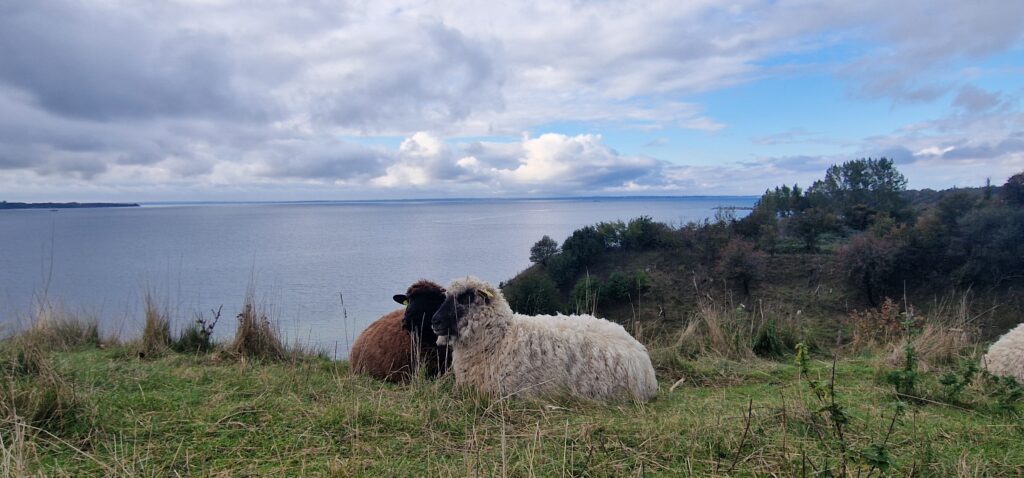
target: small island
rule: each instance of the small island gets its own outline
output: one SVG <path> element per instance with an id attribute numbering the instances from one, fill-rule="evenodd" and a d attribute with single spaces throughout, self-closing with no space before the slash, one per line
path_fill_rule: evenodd
<path id="1" fill-rule="evenodd" d="M 80 203 L 76 202 L 58 203 L 32 203 L 14 202 L 0 201 L 0 209 L 63 209 L 86 208 L 99 208 L 122 207 L 139 207 L 138 203 Z"/>

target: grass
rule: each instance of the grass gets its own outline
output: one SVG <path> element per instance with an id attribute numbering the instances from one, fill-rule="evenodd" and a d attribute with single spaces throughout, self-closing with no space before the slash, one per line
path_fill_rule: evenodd
<path id="1" fill-rule="evenodd" d="M 407 385 L 386 384 L 351 373 L 347 363 L 281 344 L 263 307 L 248 299 L 239 316 L 235 339 L 213 347 L 175 346 L 161 320 L 152 320 L 163 351 L 139 360 L 139 340 L 128 345 L 100 343 L 95 323 L 47 309 L 27 331 L 0 342 L 0 476 L 833 476 L 1021 476 L 1024 472 L 1024 391 L 964 365 L 976 363 L 980 350 L 965 307 L 932 308 L 927 315 L 896 304 L 850 315 L 848 340 L 834 361 L 826 345 L 833 332 L 810 326 L 822 322 L 780 302 L 759 302 L 750 308 L 707 298 L 680 327 L 648 337 L 661 388 L 657 400 L 644 405 L 610 406 L 587 403 L 488 399 L 456 386 L 451 375 L 432 382 L 417 376 Z M 219 310 L 209 319 L 197 317 L 193 337 L 207 344 Z M 896 393 L 894 374 L 904 381 L 903 395 Z M 908 366 L 903 351 L 914 349 L 914 362 Z"/>
<path id="2" fill-rule="evenodd" d="M 658 399 L 645 406 L 610 407 L 581 403 L 551 403 L 516 400 L 492 401 L 455 387 L 451 378 L 393 386 L 350 374 L 346 363 L 314 358 L 289 362 L 227 361 L 224 354 L 170 354 L 142 362 L 120 346 L 104 350 L 85 348 L 48 354 L 52 370 L 76 395 L 71 420 L 61 425 L 30 420 L 19 410 L 6 410 L 0 430 L 0 467 L 55 476 L 168 476 L 179 475 L 471 476 L 759 476 L 767 474 L 813 476 L 828 466 L 838 471 L 839 447 L 833 439 L 818 436 L 827 426 L 814 395 L 791 361 L 732 361 L 711 357 L 684 359 L 675 374 L 686 378 L 671 391 L 664 377 Z M 1024 424 L 1020 416 L 988 410 L 982 401 L 975 407 L 934 404 L 911 406 L 896 422 L 884 448 L 891 461 L 889 473 L 940 476 L 1018 476 L 1024 472 Z M 849 417 L 845 436 L 850 476 L 865 476 L 871 467 L 862 455 L 882 441 L 898 406 L 891 388 L 879 379 L 878 361 L 868 357 L 838 361 L 834 388 Z M 831 363 L 814 359 L 808 367 L 814 379 L 828 381 Z M 3 388 L 20 390 L 29 384 L 8 373 Z"/>

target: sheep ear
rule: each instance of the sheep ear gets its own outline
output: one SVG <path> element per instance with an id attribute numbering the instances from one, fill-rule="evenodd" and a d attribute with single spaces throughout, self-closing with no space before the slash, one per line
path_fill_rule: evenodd
<path id="1" fill-rule="evenodd" d="M 408 306 L 408 299 L 406 295 L 402 294 L 397 294 L 393 296 L 393 300 L 398 303 L 404 305 Z"/>

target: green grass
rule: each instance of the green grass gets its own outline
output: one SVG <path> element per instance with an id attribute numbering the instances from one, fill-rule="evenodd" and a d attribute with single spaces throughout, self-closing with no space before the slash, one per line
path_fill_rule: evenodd
<path id="1" fill-rule="evenodd" d="M 892 387 L 880 379 L 888 370 L 874 357 L 842 359 L 836 367 L 835 397 L 849 417 L 842 443 L 834 438 L 819 403 L 791 358 L 777 362 L 754 360 L 740 362 L 709 358 L 679 359 L 662 380 L 658 398 L 648 405 L 606 406 L 592 404 L 489 400 L 454 386 L 451 378 L 394 386 L 350 374 L 346 363 L 317 359 L 272 363 L 233 360 L 224 354 L 194 355 L 171 354 L 152 360 L 138 360 L 130 349 L 81 349 L 49 353 L 53 369 L 75 396 L 74 421 L 26 424 L 23 412 L 4 404 L 0 473 L 8 475 L 39 473 L 49 476 L 750 476 L 818 476 L 826 466 L 838 475 L 845 445 L 848 476 L 868 476 L 864 452 L 884 441 L 892 475 L 941 476 L 1021 476 L 1024 472 L 1024 423 L 1019 413 L 997 411 L 976 383 L 965 392 L 965 403 L 909 405 L 885 441 L 890 421 L 897 408 Z M 4 390 L 32 387 L 31 373 L 5 371 Z M 831 362 L 813 360 L 810 378 L 828 382 Z"/>

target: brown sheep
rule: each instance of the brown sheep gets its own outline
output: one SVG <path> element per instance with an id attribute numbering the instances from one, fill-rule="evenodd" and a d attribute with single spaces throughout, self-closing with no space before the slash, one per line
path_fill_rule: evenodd
<path id="1" fill-rule="evenodd" d="M 429 324 L 430 319 L 444 300 L 444 289 L 431 281 L 421 280 L 410 286 L 406 294 L 395 295 L 393 300 L 407 307 L 388 313 L 367 327 L 355 341 L 350 352 L 350 363 L 353 371 L 389 382 L 403 383 L 409 380 L 419 364 L 425 367 L 427 377 L 433 377 L 446 372 L 451 359 L 446 347 L 436 346 L 436 338 Z"/>

